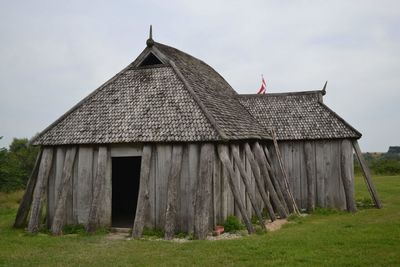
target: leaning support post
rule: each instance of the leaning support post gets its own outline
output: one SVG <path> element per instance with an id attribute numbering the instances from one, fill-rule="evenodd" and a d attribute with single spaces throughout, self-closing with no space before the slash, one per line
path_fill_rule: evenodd
<path id="1" fill-rule="evenodd" d="M 100 146 L 98 153 L 98 159 L 96 175 L 93 182 L 94 184 L 93 195 L 92 202 L 90 208 L 88 220 L 88 224 L 86 226 L 86 231 L 90 233 L 94 232 L 99 226 L 99 213 L 101 209 L 101 199 L 104 193 L 106 170 L 107 164 L 108 150 L 106 146 Z"/>
<path id="2" fill-rule="evenodd" d="M 352 143 L 356 156 L 361 167 L 366 184 L 376 208 L 380 209 L 382 206 L 381 202 L 379 198 L 372 180 L 370 172 L 368 166 L 365 161 L 360 148 L 357 140 L 353 140 Z"/>
<path id="3" fill-rule="evenodd" d="M 214 158 L 214 145 L 209 143 L 201 145 L 200 153 L 199 172 L 197 184 L 197 188 L 195 196 L 194 225 L 194 236 L 198 239 L 204 239 L 207 237 L 208 231 L 211 201 L 211 192 L 212 174 Z"/>
<path id="4" fill-rule="evenodd" d="M 61 183 L 57 193 L 57 200 L 58 200 L 56 205 L 55 210 L 53 221 L 51 227 L 51 231 L 53 235 L 58 235 L 62 234 L 62 229 L 63 227 L 66 209 L 67 196 L 72 191 L 71 184 L 72 174 L 74 165 L 77 148 L 76 147 L 72 147 L 67 150 L 65 158 L 63 167 Z"/>
<path id="5" fill-rule="evenodd" d="M 41 160 L 36 185 L 34 190 L 33 195 L 31 210 L 30 217 L 28 225 L 28 232 L 32 233 L 36 233 L 39 229 L 40 225 L 40 220 L 42 205 L 42 200 L 43 200 L 48 181 L 49 176 L 52 164 L 53 154 L 53 147 L 46 147 L 43 151 L 42 159 Z"/>
<path id="6" fill-rule="evenodd" d="M 272 167 L 273 163 L 268 149 L 267 146 L 263 146 L 263 147 L 267 161 L 266 160 L 266 165 L 270 175 L 272 181 L 276 181 L 279 185 L 281 191 L 283 195 L 285 203 L 286 203 L 286 208 L 288 209 L 289 213 L 291 213 L 295 212 L 293 208 L 292 202 L 290 196 L 290 194 L 286 188 L 284 184 L 284 181 L 279 179 L 274 168 Z"/>
<path id="7" fill-rule="evenodd" d="M 167 206 L 165 222 L 165 239 L 170 240 L 174 238 L 175 232 L 175 228 L 177 208 L 177 190 L 179 182 L 179 177 L 181 172 L 182 160 L 182 153 L 183 149 L 182 145 L 173 145 L 172 152 L 172 156 L 171 167 L 170 172 L 168 176 L 167 193 Z"/>
<path id="8" fill-rule="evenodd" d="M 138 200 L 135 217 L 134 223 L 132 231 L 132 238 L 139 239 L 142 235 L 143 230 L 145 223 L 146 215 L 146 211 L 149 206 L 149 184 L 151 165 L 152 147 L 150 144 L 146 144 L 143 148 L 142 155 L 140 175 L 139 191 Z"/>
<path id="9" fill-rule="evenodd" d="M 265 223 L 262 217 L 262 213 L 259 207 L 257 206 L 255 197 L 252 193 L 250 182 L 251 181 L 251 177 L 248 172 L 245 171 L 245 168 L 241 159 L 240 158 L 239 150 L 237 146 L 238 145 L 231 145 L 231 149 L 233 156 L 235 162 L 238 167 L 241 177 L 243 181 L 249 198 L 252 206 L 255 211 L 259 221 L 262 228 L 265 229 Z"/>
<path id="10" fill-rule="evenodd" d="M 254 229 L 251 222 L 241 198 L 238 188 L 237 180 L 235 178 L 236 176 L 231 162 L 229 156 L 229 149 L 227 145 L 223 145 L 222 144 L 218 145 L 218 154 L 221 161 L 224 166 L 227 170 L 229 174 L 228 177 L 229 177 L 228 181 L 236 204 L 237 204 L 242 217 L 245 224 L 249 233 L 253 233 Z"/>
<path id="11" fill-rule="evenodd" d="M 313 153 L 312 146 L 311 142 L 307 141 L 304 146 L 304 154 L 306 166 L 307 184 L 307 192 L 308 190 L 307 199 L 307 210 L 310 212 L 314 210 L 315 208 L 315 182 L 316 180 L 314 176 L 315 172 L 313 171 L 312 160 L 312 155 Z"/>
<path id="12" fill-rule="evenodd" d="M 300 214 L 298 207 L 292 192 L 291 192 L 288 180 L 288 176 L 286 171 L 284 167 L 282 158 L 278 144 L 275 132 L 272 128 L 270 133 L 272 137 L 275 150 L 279 165 L 283 178 L 285 190 L 289 193 L 291 199 L 293 210 L 294 210 L 296 214 Z"/>
<path id="13" fill-rule="evenodd" d="M 268 192 L 277 211 L 281 218 L 287 218 L 288 216 L 284 204 L 283 195 L 279 196 L 278 192 L 279 188 L 275 189 L 273 184 L 269 176 L 269 174 L 266 165 L 266 161 L 263 150 L 261 148 L 258 142 L 253 143 L 253 151 L 256 159 L 260 167 L 261 173 L 265 180 Z"/>
<path id="14" fill-rule="evenodd" d="M 346 206 L 348 211 L 352 212 L 356 212 L 357 210 L 355 201 L 354 186 L 354 182 L 351 174 L 353 170 L 351 168 L 352 160 L 353 160 L 351 151 L 352 152 L 350 140 L 344 139 L 341 143 L 341 176 L 344 188 L 346 200 Z"/>
<path id="15" fill-rule="evenodd" d="M 271 203 L 267 194 L 265 190 L 265 188 L 261 175 L 260 169 L 254 157 L 253 152 L 252 152 L 249 144 L 245 142 L 244 147 L 246 156 L 250 163 L 253 175 L 254 175 L 257 186 L 256 186 L 266 207 L 271 220 L 271 221 L 275 221 L 276 220 L 276 216 Z"/>
<path id="16" fill-rule="evenodd" d="M 41 160 L 43 150 L 41 147 L 40 149 L 37 156 L 35 164 L 28 181 L 27 186 L 22 199 L 19 206 L 14 224 L 13 226 L 16 228 L 20 228 L 25 226 L 29 212 L 33 196 L 33 194 L 37 180 L 39 168 Z"/>

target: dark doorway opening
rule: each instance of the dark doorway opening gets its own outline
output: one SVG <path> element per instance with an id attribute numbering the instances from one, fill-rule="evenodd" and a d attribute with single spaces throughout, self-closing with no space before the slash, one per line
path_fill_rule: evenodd
<path id="1" fill-rule="evenodd" d="M 137 203 L 139 189 L 141 157 L 113 157 L 112 160 L 112 226 L 123 228 L 127 227 L 131 228 L 133 226 Z"/>

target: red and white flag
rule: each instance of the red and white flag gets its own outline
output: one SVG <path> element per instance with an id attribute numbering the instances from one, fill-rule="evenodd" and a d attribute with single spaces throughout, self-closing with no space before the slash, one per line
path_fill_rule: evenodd
<path id="1" fill-rule="evenodd" d="M 258 92 L 257 94 L 266 94 L 266 83 L 262 75 L 262 83 L 261 87 Z"/>

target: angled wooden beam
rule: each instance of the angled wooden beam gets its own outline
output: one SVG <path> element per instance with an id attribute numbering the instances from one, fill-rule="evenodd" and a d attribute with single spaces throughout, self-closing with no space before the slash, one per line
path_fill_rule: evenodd
<path id="1" fill-rule="evenodd" d="M 306 166 L 307 184 L 307 192 L 308 190 L 307 197 L 307 210 L 310 212 L 314 210 L 315 208 L 315 180 L 316 180 L 314 176 L 315 174 L 315 170 L 313 170 L 312 160 L 313 152 L 312 146 L 311 142 L 307 141 L 304 145 L 304 154 Z"/>
<path id="2" fill-rule="evenodd" d="M 228 181 L 236 203 L 242 216 L 244 222 L 246 226 L 249 233 L 253 233 L 254 229 L 251 222 L 243 203 L 238 188 L 237 180 L 235 179 L 236 175 L 234 171 L 233 166 L 230 160 L 229 155 L 229 149 L 227 145 L 218 144 L 218 154 L 221 161 L 224 166 L 227 170 L 229 174 L 228 177 Z"/>
<path id="3" fill-rule="evenodd" d="M 132 237 L 136 239 L 141 237 L 145 223 L 146 215 L 146 211 L 149 206 L 149 193 L 150 187 L 149 183 L 151 167 L 152 147 L 149 143 L 143 146 L 141 164 L 140 176 L 139 191 L 138 200 L 135 217 L 134 223 L 132 231 Z"/>
<path id="4" fill-rule="evenodd" d="M 93 184 L 94 182 L 93 196 L 88 219 L 88 223 L 86 227 L 86 231 L 90 233 L 95 231 L 99 226 L 99 214 L 101 210 L 101 198 L 104 194 L 104 190 L 106 177 L 107 162 L 108 154 L 108 148 L 105 146 L 100 146 L 98 153 L 97 167 L 96 176 L 94 177 Z"/>
<path id="5" fill-rule="evenodd" d="M 39 229 L 40 225 L 40 220 L 42 205 L 43 200 L 46 189 L 51 168 L 52 164 L 53 154 L 53 147 L 45 147 L 43 150 L 42 158 L 41 158 L 36 185 L 34 189 L 31 210 L 30 217 L 28 225 L 28 232 L 32 233 L 36 233 Z"/>
<path id="6" fill-rule="evenodd" d="M 58 189 L 57 196 L 57 202 L 54 215 L 53 221 L 51 227 L 51 231 L 53 235 L 58 235 L 62 234 L 62 229 L 64 225 L 64 221 L 66 210 L 67 196 L 72 190 L 71 186 L 71 182 L 74 164 L 76 156 L 77 149 L 76 147 L 72 147 L 67 149 L 63 167 L 61 183 Z"/>
<path id="7" fill-rule="evenodd" d="M 244 147 L 245 151 L 247 159 L 248 159 L 257 185 L 256 188 L 257 188 L 266 207 L 271 220 L 272 221 L 276 220 L 276 216 L 271 203 L 267 194 L 265 190 L 265 186 L 262 178 L 260 168 L 256 161 L 252 151 L 249 144 L 245 142 Z"/>
<path id="8" fill-rule="evenodd" d="M 240 173 L 246 189 L 247 194 L 250 200 L 250 202 L 252 206 L 255 211 L 259 221 L 262 228 L 265 229 L 265 223 L 262 217 L 262 213 L 260 209 L 256 203 L 257 203 L 255 197 L 252 192 L 250 183 L 251 179 L 251 177 L 248 172 L 246 172 L 244 165 L 240 157 L 239 150 L 237 145 L 231 145 L 231 149 L 233 156 L 235 162 L 238 167 Z"/>
<path id="9" fill-rule="evenodd" d="M 37 180 L 39 168 L 43 150 L 41 147 L 40 149 L 37 156 L 34 167 L 30 175 L 24 194 L 19 206 L 14 224 L 13 226 L 16 228 L 21 228 L 25 226 L 27 221 L 27 219 L 31 205 L 34 191 Z"/>
<path id="10" fill-rule="evenodd" d="M 167 189 L 167 206 L 165 222 L 165 239 L 169 240 L 173 239 L 175 234 L 177 206 L 177 192 L 179 184 L 179 179 L 181 171 L 182 163 L 183 146 L 178 144 L 174 144 L 172 149 L 172 153 L 171 168 L 168 176 Z"/>
<path id="11" fill-rule="evenodd" d="M 281 173 L 282 173 L 285 191 L 286 189 L 290 196 L 293 209 L 294 210 L 296 214 L 300 214 L 298 207 L 292 192 L 291 192 L 287 173 L 285 167 L 284 167 L 282 158 L 277 140 L 275 131 L 272 128 L 270 132 L 273 140 L 273 142 L 275 151 L 278 161 Z"/>
<path id="12" fill-rule="evenodd" d="M 373 183 L 369 168 L 365 161 L 357 140 L 353 140 L 352 143 L 356 156 L 360 164 L 362 171 L 366 184 L 376 208 L 382 208 L 382 205 Z"/>
<path id="13" fill-rule="evenodd" d="M 288 215 L 286 211 L 285 207 L 277 193 L 271 180 L 270 179 L 268 171 L 266 165 L 264 155 L 264 153 L 261 148 L 258 142 L 253 143 L 253 152 L 260 168 L 261 174 L 264 179 L 269 194 L 273 203 L 277 210 L 277 211 L 281 218 L 287 218 Z M 283 195 L 282 198 L 283 200 Z"/>

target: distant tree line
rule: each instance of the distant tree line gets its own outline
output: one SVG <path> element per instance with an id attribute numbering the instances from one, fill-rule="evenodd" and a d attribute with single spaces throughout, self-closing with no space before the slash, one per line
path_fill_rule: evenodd
<path id="1" fill-rule="evenodd" d="M 371 170 L 372 174 L 383 175 L 400 175 L 400 154 L 386 153 L 363 153 L 364 157 Z M 354 163 L 355 169 L 355 173 L 361 173 L 361 169 L 359 165 L 357 160 L 355 159 Z"/>
<path id="2" fill-rule="evenodd" d="M 14 138 L 9 148 L 0 148 L 0 191 L 12 191 L 24 188 L 27 182 L 29 176 L 34 166 L 36 158 L 39 148 L 32 146 L 27 138 Z"/>

